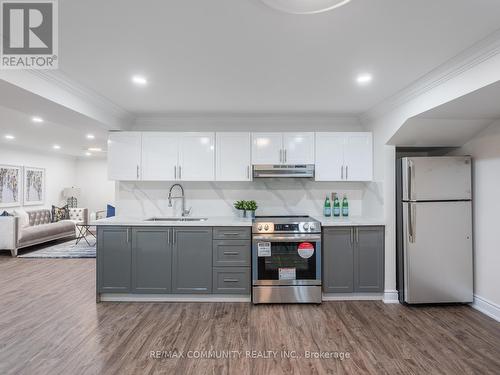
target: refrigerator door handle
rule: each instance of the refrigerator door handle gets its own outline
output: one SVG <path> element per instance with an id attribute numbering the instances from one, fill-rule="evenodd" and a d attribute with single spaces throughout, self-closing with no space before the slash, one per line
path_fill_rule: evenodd
<path id="1" fill-rule="evenodd" d="M 413 196 L 414 172 L 414 164 L 412 160 L 410 160 L 412 159 L 408 160 L 408 198 L 409 200 L 413 200 Z"/>
<path id="2" fill-rule="evenodd" d="M 409 236 L 409 242 L 411 243 L 415 243 L 416 223 L 416 206 L 412 203 L 409 204 L 408 214 L 408 218 Z"/>

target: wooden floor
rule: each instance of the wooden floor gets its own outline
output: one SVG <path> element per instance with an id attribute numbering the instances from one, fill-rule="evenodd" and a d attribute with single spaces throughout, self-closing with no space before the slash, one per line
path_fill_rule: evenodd
<path id="1" fill-rule="evenodd" d="M 403 374 L 500 374 L 500 324 L 466 306 L 410 308 L 396 304 L 386 305 L 380 302 L 328 302 L 318 306 L 298 305 L 254 306 L 244 303 L 95 303 L 95 261 L 83 259 L 15 259 L 0 255 L 0 374 L 246 374 Z M 305 358 L 307 351 L 326 354 L 344 356 L 343 360 L 339 358 Z M 232 357 L 223 359 L 194 359 L 189 357 L 208 354 L 225 355 Z M 266 351 L 275 351 L 276 358 L 253 358 Z M 151 356 L 151 351 L 158 351 L 156 359 Z M 184 358 L 171 358 L 181 354 Z"/>

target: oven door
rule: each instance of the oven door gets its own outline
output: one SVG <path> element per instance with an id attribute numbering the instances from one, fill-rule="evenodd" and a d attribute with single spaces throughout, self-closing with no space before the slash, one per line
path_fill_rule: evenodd
<path id="1" fill-rule="evenodd" d="M 253 285 L 257 286 L 261 285 L 321 285 L 321 234 L 273 234 L 271 235 L 254 235 L 252 246 L 252 267 Z"/>

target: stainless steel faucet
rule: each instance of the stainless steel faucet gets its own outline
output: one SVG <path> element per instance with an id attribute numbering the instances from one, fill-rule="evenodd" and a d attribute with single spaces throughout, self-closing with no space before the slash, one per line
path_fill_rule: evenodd
<path id="1" fill-rule="evenodd" d="M 191 212 L 191 208 L 188 210 L 185 209 L 185 195 L 183 187 L 180 184 L 176 183 L 171 186 L 169 190 L 168 199 L 169 204 L 167 205 L 172 208 L 172 199 L 182 199 L 182 211 L 181 215 L 182 217 L 189 216 L 190 212 Z M 179 187 L 181 191 L 181 195 L 179 196 L 172 196 L 172 192 L 175 187 Z"/>

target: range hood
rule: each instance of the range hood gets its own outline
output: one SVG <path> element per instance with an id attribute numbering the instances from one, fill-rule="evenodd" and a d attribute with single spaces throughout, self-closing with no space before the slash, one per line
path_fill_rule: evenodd
<path id="1" fill-rule="evenodd" d="M 256 178 L 314 178 L 314 164 L 302 164 L 300 165 L 253 165 L 253 177 Z"/>

